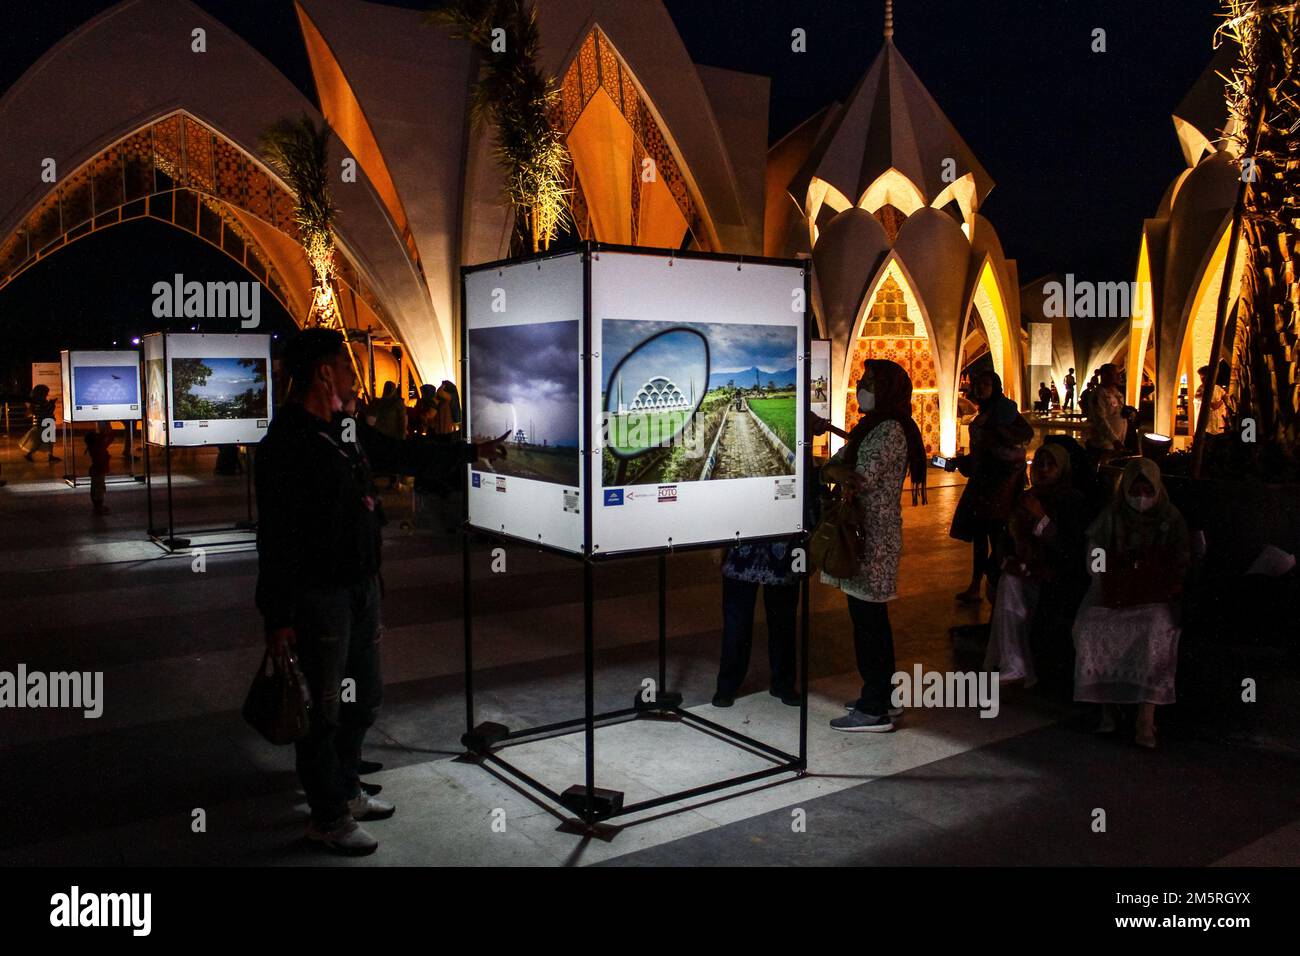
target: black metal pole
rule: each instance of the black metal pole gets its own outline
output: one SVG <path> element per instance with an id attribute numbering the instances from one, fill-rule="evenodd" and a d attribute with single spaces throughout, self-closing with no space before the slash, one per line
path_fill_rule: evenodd
<path id="1" fill-rule="evenodd" d="M 462 610 L 464 637 L 466 717 L 466 732 L 472 733 L 474 726 L 473 677 L 472 630 L 472 610 L 471 559 L 468 524 L 462 526 L 462 575 L 463 579 Z"/>
<path id="2" fill-rule="evenodd" d="M 594 719 L 595 706 L 594 697 L 594 574 L 591 559 L 583 560 L 584 582 L 584 681 L 585 711 L 584 715 L 585 729 L 585 780 L 586 794 L 584 820 L 589 823 L 595 820 L 594 790 L 595 786 Z"/>
<path id="3" fill-rule="evenodd" d="M 165 450 L 166 484 L 168 526 L 168 536 L 166 542 L 166 548 L 169 552 L 175 550 L 175 537 L 172 486 L 172 462 L 170 433 L 171 427 L 171 413 L 170 402 L 165 399 L 164 410 L 168 417 L 165 423 Z M 170 380 L 170 371 L 167 336 L 163 335 L 163 346 L 164 389 Z"/>
<path id="4" fill-rule="evenodd" d="M 810 414 L 812 311 L 808 306 L 812 299 L 812 282 L 811 269 L 807 265 L 803 270 L 805 311 L 802 380 L 804 389 L 803 412 L 803 446 L 801 450 L 804 471 L 803 496 L 803 522 L 804 532 L 802 544 L 805 569 L 801 586 L 800 690 L 799 747 L 798 754 L 801 773 L 807 769 L 807 750 L 810 618 L 812 595 L 812 573 L 808 566 L 808 553 L 810 549 L 812 509 L 811 504 L 815 479 L 812 426 Z"/>
<path id="5" fill-rule="evenodd" d="M 152 478 L 150 462 L 147 428 L 142 431 L 143 444 L 142 448 L 144 463 L 147 509 L 147 534 L 152 537 L 155 531 L 152 491 Z"/>
<path id="6" fill-rule="evenodd" d="M 172 462 L 170 436 L 168 433 L 165 452 L 166 474 L 166 484 L 168 527 L 167 549 L 170 551 L 174 550 L 175 544 L 174 515 L 172 487 Z"/>
<path id="7" fill-rule="evenodd" d="M 248 526 L 252 527 L 254 521 L 253 508 L 253 487 L 252 464 L 253 456 L 248 445 L 243 445 L 244 450 L 246 482 L 247 516 Z"/>
<path id="8" fill-rule="evenodd" d="M 659 663 L 657 695 L 667 689 L 666 672 L 667 643 L 666 638 L 666 555 L 662 553 L 658 557 L 658 635 Z"/>
<path id="9" fill-rule="evenodd" d="M 800 712 L 798 756 L 801 770 L 807 770 L 808 693 L 809 675 L 809 641 L 811 590 L 811 576 L 806 572 L 801 589 L 801 619 L 800 628 L 801 634 L 800 665 Z"/>

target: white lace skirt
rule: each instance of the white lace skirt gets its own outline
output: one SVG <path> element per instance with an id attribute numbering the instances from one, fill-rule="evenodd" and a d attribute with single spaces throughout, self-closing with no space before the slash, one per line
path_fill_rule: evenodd
<path id="1" fill-rule="evenodd" d="M 1075 701 L 1118 704 L 1148 703 L 1169 704 L 1175 702 L 1175 679 L 1178 644 L 1181 631 L 1173 604 L 1161 603 L 1122 608 L 1099 607 L 1086 598 L 1076 618 L 1073 633 L 1075 648 Z"/>

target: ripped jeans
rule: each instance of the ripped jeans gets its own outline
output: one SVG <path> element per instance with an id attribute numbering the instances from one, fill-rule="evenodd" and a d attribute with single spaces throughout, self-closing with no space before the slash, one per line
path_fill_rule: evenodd
<path id="1" fill-rule="evenodd" d="M 295 612 L 295 652 L 311 694 L 310 733 L 295 745 L 297 771 L 310 805 L 312 818 L 318 826 L 331 825 L 348 814 L 347 802 L 359 793 L 358 767 L 364 735 L 375 720 L 382 701 L 380 585 L 377 574 L 363 583 L 344 588 L 300 591 Z M 343 687 L 348 678 L 355 685 Z"/>

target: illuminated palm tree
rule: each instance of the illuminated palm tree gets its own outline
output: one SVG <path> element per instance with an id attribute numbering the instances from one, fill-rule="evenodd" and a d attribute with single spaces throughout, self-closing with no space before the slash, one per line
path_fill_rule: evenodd
<path id="1" fill-rule="evenodd" d="M 482 68 L 470 98 L 471 121 L 477 126 L 490 122 L 495 128 L 495 154 L 506 178 L 505 193 L 529 232 L 534 253 L 545 248 L 568 220 L 569 190 L 565 188 L 569 157 L 560 132 L 550 123 L 550 114 L 559 94 L 554 80 L 537 67 L 540 38 L 535 9 L 531 0 L 454 0 L 446 6 L 429 14 L 429 21 L 449 25 L 455 37 L 467 40 L 482 59 Z"/>
<path id="2" fill-rule="evenodd" d="M 1245 252 L 1239 306 L 1220 342 L 1232 348 L 1232 393 L 1240 421 L 1255 420 L 1257 457 L 1268 473 L 1296 475 L 1300 462 L 1300 279 L 1297 275 L 1300 252 L 1300 6 L 1269 0 L 1225 0 L 1226 20 L 1219 31 L 1239 44 L 1240 60 L 1226 86 L 1230 117 L 1228 131 L 1242 158 L 1242 190 L 1238 215 Z"/>
<path id="3" fill-rule="evenodd" d="M 329 142 L 332 131 L 325 120 L 318 125 L 305 113 L 299 120 L 280 119 L 263 133 L 260 145 L 263 158 L 288 186 L 295 199 L 295 219 L 299 228 L 300 240 L 309 262 L 313 277 L 312 302 L 303 326 L 321 326 L 335 329 L 348 336 L 339 306 L 335 278 L 335 241 L 333 228 L 336 212 L 329 189 Z M 358 382 L 364 389 L 364 381 L 349 343 L 348 350 Z"/>

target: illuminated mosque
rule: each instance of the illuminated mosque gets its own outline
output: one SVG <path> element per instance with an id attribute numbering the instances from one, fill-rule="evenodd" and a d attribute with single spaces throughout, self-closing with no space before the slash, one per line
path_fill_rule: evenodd
<path id="1" fill-rule="evenodd" d="M 489 130 L 470 125 L 467 105 L 477 66 L 469 46 L 411 11 L 355 0 L 297 0 L 294 7 L 321 110 L 247 42 L 187 0 L 125 0 L 56 43 L 0 100 L 0 135 L 16 168 L 39 169 L 47 156 L 57 162 L 57 182 L 11 175 L 0 182 L 0 286 L 77 239 L 140 216 L 169 223 L 210 243 L 243 265 L 295 318 L 308 315 L 313 284 L 286 184 L 258 157 L 259 136 L 275 121 L 304 114 L 333 128 L 332 163 L 355 160 L 357 183 L 336 185 L 338 282 L 343 319 L 374 355 L 375 383 L 456 380 L 459 366 L 459 267 L 508 257 L 515 214 L 504 201 Z M 957 393 L 963 370 L 987 353 L 1011 398 L 1024 398 L 1024 344 L 1016 263 L 1005 256 L 994 226 L 979 211 L 994 184 L 897 47 L 888 3 L 880 52 L 845 102 L 827 106 L 768 148 L 768 78 L 694 63 L 660 0 L 539 0 L 542 69 L 557 78 L 559 96 L 553 117 L 569 149 L 573 228 L 581 239 L 752 256 L 812 257 L 815 328 L 832 343 L 832 420 L 850 426 L 858 415 L 852 387 L 865 357 L 893 358 L 912 373 L 916 414 L 931 452 L 952 454 L 957 440 Z M 630 407 L 694 402 L 669 383 L 648 382 L 639 389 Z M 1201 151 L 1173 214 L 1175 218 L 1221 161 Z M 191 40 L 201 29 L 207 52 L 194 53 Z"/>

